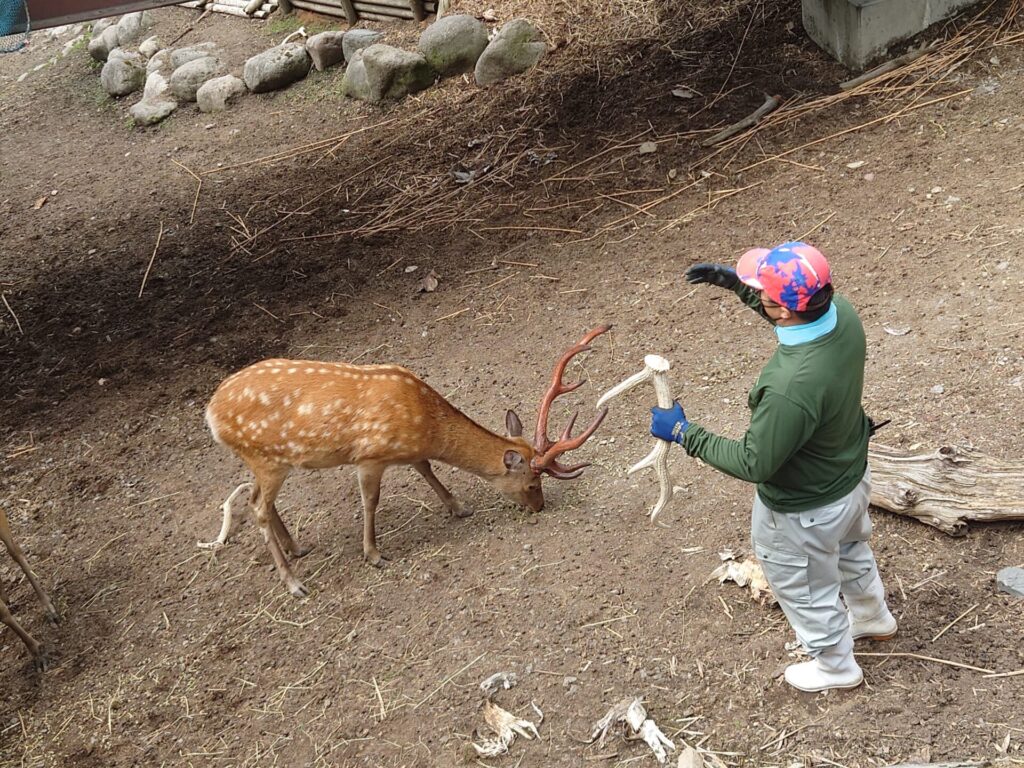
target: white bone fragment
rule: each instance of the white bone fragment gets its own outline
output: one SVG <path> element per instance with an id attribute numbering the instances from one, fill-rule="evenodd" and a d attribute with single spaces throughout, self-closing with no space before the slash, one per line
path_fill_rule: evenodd
<path id="1" fill-rule="evenodd" d="M 253 483 L 246 482 L 239 485 L 229 496 L 222 506 L 223 514 L 222 526 L 216 540 L 208 542 L 197 542 L 197 546 L 201 549 L 207 549 L 218 550 L 224 546 L 229 536 L 232 520 L 232 504 L 237 497 L 244 490 L 253 491 Z"/>
<path id="2" fill-rule="evenodd" d="M 480 683 L 480 688 L 489 699 L 496 695 L 502 689 L 507 690 L 513 688 L 517 683 L 517 678 L 514 673 L 504 672 L 497 672 Z"/>
<path id="3" fill-rule="evenodd" d="M 667 359 L 657 355 L 648 355 L 644 357 L 645 368 L 604 393 L 597 402 L 598 409 L 605 403 L 646 381 L 653 380 L 658 406 L 662 408 L 671 408 L 673 403 L 668 375 L 671 365 Z M 668 453 L 671 445 L 666 441 L 655 438 L 655 443 L 650 453 L 643 459 L 632 466 L 626 473 L 630 475 L 642 469 L 653 467 L 659 480 L 660 495 L 650 514 L 652 523 L 673 497 L 674 489 L 668 469 Z"/>
<path id="4" fill-rule="evenodd" d="M 536 725 L 528 720 L 516 718 L 513 714 L 505 710 L 488 699 L 484 705 L 484 720 L 497 735 L 496 739 L 482 739 L 480 745 L 474 742 L 472 745 L 479 755 L 485 757 L 494 757 L 508 752 L 508 748 L 514 741 L 517 735 L 529 740 L 541 737 Z M 536 704 L 531 705 L 543 722 L 543 714 Z"/>

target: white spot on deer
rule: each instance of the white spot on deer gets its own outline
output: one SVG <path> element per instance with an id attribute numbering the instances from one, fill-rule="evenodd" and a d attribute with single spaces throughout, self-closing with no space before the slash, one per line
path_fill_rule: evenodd
<path id="1" fill-rule="evenodd" d="M 247 386 L 243 390 L 244 397 L 248 398 L 252 398 L 254 394 L 253 390 Z"/>
<path id="2" fill-rule="evenodd" d="M 259 424 L 261 430 L 264 429 L 268 428 L 268 421 L 266 420 L 261 420 Z"/>
<path id="3" fill-rule="evenodd" d="M 289 367 L 286 372 L 291 375 L 295 374 L 298 370 L 296 367 Z"/>
<path id="4" fill-rule="evenodd" d="M 263 392 L 261 392 L 258 397 L 260 404 L 264 406 L 269 406 L 271 403 L 271 399 L 269 395 Z"/>
<path id="5" fill-rule="evenodd" d="M 235 423 L 238 425 L 242 425 L 244 422 L 244 418 L 241 414 L 237 414 L 235 417 Z"/>
<path id="6" fill-rule="evenodd" d="M 275 367 L 270 369 L 270 373 L 274 374 L 278 374 L 281 372 L 281 368 Z"/>
<path id="7" fill-rule="evenodd" d="M 303 416 L 308 415 L 313 412 L 314 406 L 309 403 L 305 403 L 300 405 L 298 409 L 298 414 Z"/>
<path id="8" fill-rule="evenodd" d="M 327 374 L 331 371 L 327 368 L 319 368 L 318 373 L 323 374 Z"/>
<path id="9" fill-rule="evenodd" d="M 290 406 L 292 402 L 292 397 L 287 395 L 283 398 L 283 405 L 286 407 L 290 407 Z"/>
<path id="10" fill-rule="evenodd" d="M 420 385 L 419 389 L 421 394 L 423 395 L 427 395 L 430 393 L 430 389 L 425 385 Z"/>

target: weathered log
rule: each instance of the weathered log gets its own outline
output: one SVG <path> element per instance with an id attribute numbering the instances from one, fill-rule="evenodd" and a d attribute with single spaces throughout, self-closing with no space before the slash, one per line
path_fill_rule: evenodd
<path id="1" fill-rule="evenodd" d="M 970 521 L 1024 520 L 1024 462 L 994 459 L 969 448 L 943 446 L 931 453 L 908 454 L 891 447 L 876 445 L 868 452 L 872 476 L 872 505 L 900 515 L 912 517 L 952 535 L 962 535 Z"/>

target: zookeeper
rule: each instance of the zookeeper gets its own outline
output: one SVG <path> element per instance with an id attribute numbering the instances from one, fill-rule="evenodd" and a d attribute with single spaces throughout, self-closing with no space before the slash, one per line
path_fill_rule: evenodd
<path id="1" fill-rule="evenodd" d="M 686 271 L 687 282 L 712 284 L 730 290 L 775 327 L 778 345 L 747 398 L 752 418 L 744 436 L 739 441 L 725 438 L 689 421 L 678 401 L 669 409 L 652 408 L 652 435 L 682 445 L 686 452 L 726 474 L 757 485 L 752 512 L 752 545 L 776 598 L 811 660 L 786 667 L 785 681 L 804 692 L 854 688 L 863 682 L 863 674 L 853 655 L 854 641 L 862 638 L 887 639 L 896 634 L 897 624 L 885 601 L 885 593 L 870 545 L 871 524 L 868 513 L 871 477 L 867 462 L 868 439 L 874 428 L 861 405 L 866 353 L 865 333 L 857 313 L 848 301 L 833 292 L 829 263 L 814 246 L 791 241 L 771 249 L 752 249 L 741 256 L 736 269 L 714 264 L 696 264 Z"/>

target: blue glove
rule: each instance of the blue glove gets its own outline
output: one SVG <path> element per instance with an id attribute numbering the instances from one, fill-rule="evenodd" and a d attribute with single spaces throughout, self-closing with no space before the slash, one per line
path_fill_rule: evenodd
<path id="1" fill-rule="evenodd" d="M 674 401 L 673 408 L 665 408 L 655 407 L 651 409 L 652 417 L 651 434 L 657 438 L 671 442 L 682 443 L 684 433 L 690 426 L 682 407 L 678 401 Z"/>

